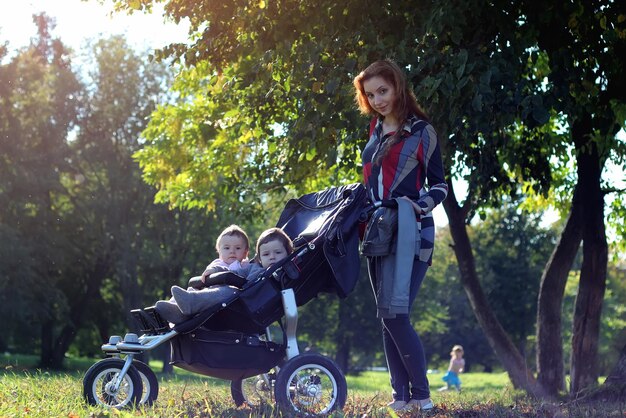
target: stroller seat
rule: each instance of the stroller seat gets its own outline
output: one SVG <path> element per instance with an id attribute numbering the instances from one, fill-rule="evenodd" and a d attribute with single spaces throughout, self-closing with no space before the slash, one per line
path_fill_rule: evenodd
<path id="1" fill-rule="evenodd" d="M 159 312 L 159 304 L 141 309 L 137 309 L 130 311 L 141 325 L 141 332 L 150 335 L 166 333 L 173 329 L 180 333 L 186 333 L 200 326 L 209 318 L 217 312 L 224 309 L 239 297 L 241 289 L 232 285 L 226 284 L 215 284 L 200 290 L 194 291 L 194 293 L 203 293 L 202 310 L 188 319 L 184 321 L 177 323 L 171 328 L 163 312 Z M 234 274 L 232 280 L 238 280 L 239 276 Z M 230 279 L 222 277 L 221 281 L 225 282 Z"/>
<path id="2" fill-rule="evenodd" d="M 214 285 L 202 290 L 196 292 L 210 292 L 206 307 L 200 312 L 191 318 L 183 322 L 177 324 L 172 328 L 179 333 L 187 333 L 199 327 L 218 312 L 223 310 L 239 298 L 239 296 L 241 289 L 228 285 L 221 284 L 217 285 Z"/>

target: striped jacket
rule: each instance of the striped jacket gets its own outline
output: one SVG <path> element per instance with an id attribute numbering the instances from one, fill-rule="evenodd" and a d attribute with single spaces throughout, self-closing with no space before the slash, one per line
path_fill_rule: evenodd
<path id="1" fill-rule="evenodd" d="M 402 140 L 393 146 L 379 165 L 373 163 L 381 145 L 392 133 L 382 136 L 382 119 L 374 119 L 370 126 L 370 136 L 362 154 L 364 181 L 370 199 L 377 201 L 405 196 L 416 202 L 422 209 L 424 214 L 416 216 L 420 238 L 419 260 L 431 263 L 435 236 L 435 227 L 431 211 L 446 198 L 448 189 L 445 178 L 440 148 L 434 128 L 427 122 L 413 116 L 403 125 Z"/>

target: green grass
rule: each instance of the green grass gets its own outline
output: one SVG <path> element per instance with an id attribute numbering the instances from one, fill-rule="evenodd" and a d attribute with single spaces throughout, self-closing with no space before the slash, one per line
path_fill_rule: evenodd
<path id="1" fill-rule="evenodd" d="M 501 372 L 499 373 L 470 373 L 461 375 L 463 388 L 463 392 L 479 393 L 494 390 L 500 390 L 510 385 L 510 382 L 506 373 Z M 355 376 L 349 375 L 347 378 L 348 386 L 357 392 L 374 392 L 383 388 L 389 388 L 389 378 L 387 372 L 381 372 L 367 371 Z M 442 379 L 443 373 L 434 373 L 428 375 L 430 385 L 433 392 L 444 385 Z"/>
<path id="2" fill-rule="evenodd" d="M 55 373 L 30 368 L 37 360 L 27 356 L 0 356 L 0 417 L 88 417 L 92 418 L 109 417 L 249 417 L 281 416 L 271 405 L 258 409 L 236 408 L 231 398 L 228 381 L 204 377 L 176 369 L 175 376 L 166 376 L 159 373 L 161 362 L 154 362 L 150 365 L 157 373 L 160 388 L 158 400 L 153 407 L 144 407 L 134 410 L 117 411 L 87 405 L 82 396 L 82 379 L 84 372 L 95 360 L 85 359 L 68 359 L 67 367 L 77 370 Z M 463 383 L 463 391 L 437 392 L 442 383 L 440 374 L 429 374 L 433 400 L 438 407 L 437 412 L 427 415 L 431 417 L 548 417 L 552 418 L 577 417 L 626 417 L 625 405 L 594 405 L 577 407 L 534 401 L 512 387 L 505 373 L 470 373 L 461 375 Z M 342 412 L 335 412 L 331 416 L 342 417 L 374 417 L 395 416 L 383 407 L 391 400 L 388 373 L 368 371 L 355 376 L 347 375 L 348 389 L 348 400 Z M 412 416 L 421 416 L 418 412 Z"/>

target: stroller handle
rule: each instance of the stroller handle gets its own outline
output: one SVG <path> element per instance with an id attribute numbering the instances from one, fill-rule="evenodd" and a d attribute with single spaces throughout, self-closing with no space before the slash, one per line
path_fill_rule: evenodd
<path id="1" fill-rule="evenodd" d="M 374 206 L 377 208 L 382 207 L 398 209 L 398 203 L 396 199 L 383 199 L 383 200 L 375 202 L 374 201 Z"/>
<path id="2" fill-rule="evenodd" d="M 367 222 L 375 210 L 381 207 L 391 208 L 396 209 L 398 208 L 398 202 L 394 199 L 383 199 L 383 200 L 371 202 L 372 201 L 368 201 L 368 204 L 363 211 L 359 214 L 359 222 Z"/>

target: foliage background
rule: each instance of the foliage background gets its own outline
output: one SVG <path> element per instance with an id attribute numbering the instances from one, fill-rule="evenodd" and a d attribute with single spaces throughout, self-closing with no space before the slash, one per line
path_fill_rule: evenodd
<path id="1" fill-rule="evenodd" d="M 285 200 L 305 192 L 359 180 L 358 156 L 366 138 L 367 121 L 355 111 L 351 78 L 371 60 L 389 55 L 408 65 L 410 78 L 442 135 L 453 185 L 466 180 L 471 235 L 481 281 L 494 312 L 530 365 L 534 364 L 535 318 L 538 282 L 562 225 L 541 225 L 542 209 L 549 203 L 567 211 L 576 175 L 571 166 L 574 152 L 562 130 L 568 119 L 558 108 L 564 103 L 540 90 L 549 70 L 549 57 L 532 46 L 532 33 L 515 31 L 509 17 L 472 2 L 425 3 L 421 14 L 411 2 L 335 2 L 229 2 L 213 10 L 202 10 L 203 2 L 172 1 L 167 4 L 172 15 L 191 18 L 193 46 L 172 45 L 159 55 L 178 57 L 178 64 L 148 60 L 149 52 L 131 50 L 122 38 L 100 39 L 91 44 L 89 69 L 78 67 L 44 15 L 36 18 L 37 37 L 10 58 L 5 47 L 0 49 L 0 315 L 0 350 L 38 354 L 44 367 L 62 368 L 65 354 L 98 355 L 100 344 L 112 334 L 137 329 L 127 311 L 168 296 L 171 284 L 183 284 L 214 256 L 214 239 L 222 228 L 235 221 L 245 227 L 252 239 L 276 220 Z M 447 228 L 440 229 L 434 263 L 412 319 L 425 340 L 431 367 L 445 367 L 452 344 L 464 344 L 470 368 L 493 370 L 500 366 L 476 321 L 463 291 Z M 369 285 L 364 278 L 344 305 L 326 295 L 303 308 L 300 333 L 302 344 L 337 357 L 347 369 L 384 365 Z M 624 343 L 624 262 L 615 258 L 609 268 L 600 342 L 600 373 L 607 373 Z M 564 303 L 563 343 L 568 351 L 580 264 L 578 259 L 569 278 Z M 607 150 L 606 158 L 623 166 L 623 139 L 597 137 Z M 624 29 L 620 10 L 610 9 L 602 29 L 619 40 Z M 616 192 L 606 220 L 621 220 L 625 206 Z M 611 103 L 613 125 L 624 124 L 623 102 L 616 98 Z M 585 85 L 575 95 L 589 101 L 598 87 Z M 152 2 L 118 2 L 120 8 L 146 9 Z M 620 221 L 612 225 L 617 237 L 624 236 Z M 614 52 L 611 68 L 619 65 L 619 49 Z M 576 10 L 570 14 L 582 26 L 582 16 Z M 604 178 L 607 191 L 616 179 Z"/>

